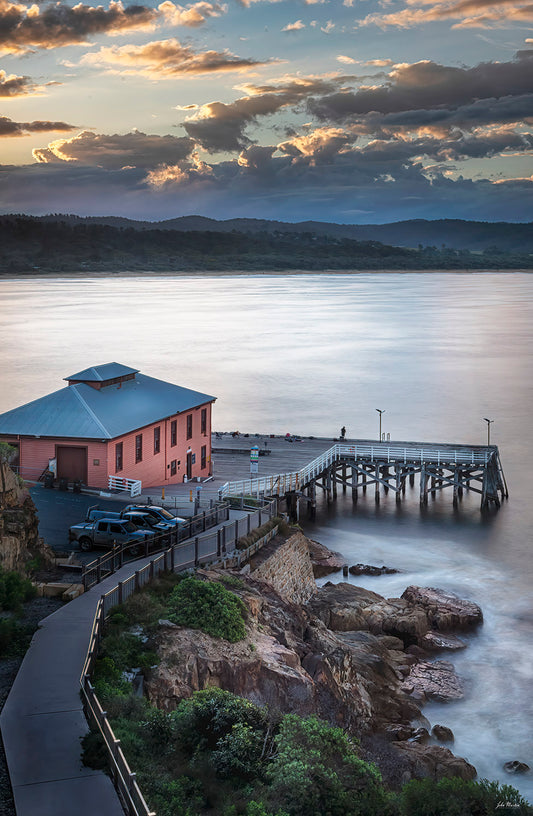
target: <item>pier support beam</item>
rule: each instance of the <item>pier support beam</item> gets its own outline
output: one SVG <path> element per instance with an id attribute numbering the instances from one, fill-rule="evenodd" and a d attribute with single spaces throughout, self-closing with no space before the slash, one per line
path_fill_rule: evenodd
<path id="1" fill-rule="evenodd" d="M 379 505 L 380 499 L 380 488 L 379 481 L 380 473 L 380 469 L 378 464 L 376 464 L 375 469 L 375 480 L 376 478 L 375 487 L 375 503 Z"/>

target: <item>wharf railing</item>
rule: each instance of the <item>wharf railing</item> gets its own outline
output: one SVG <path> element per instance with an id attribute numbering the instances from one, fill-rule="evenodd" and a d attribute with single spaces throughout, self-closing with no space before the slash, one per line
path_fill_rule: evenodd
<path id="1" fill-rule="evenodd" d="M 491 457 L 497 454 L 497 446 L 457 446 L 445 444 L 395 443 L 397 444 L 363 442 L 352 444 L 336 444 L 297 471 L 225 483 L 219 490 L 219 499 L 234 495 L 267 496 L 281 495 L 287 492 L 298 490 L 320 476 L 326 469 L 336 462 L 362 461 L 384 464 L 417 464 L 430 463 L 438 465 L 455 464 L 478 466 L 485 466 Z"/>
<path id="2" fill-rule="evenodd" d="M 91 679 L 97 657 L 105 621 L 111 610 L 164 571 L 182 571 L 191 565 L 187 559 L 182 563 L 178 555 L 183 545 L 173 545 L 103 595 L 98 602 L 90 637 L 88 649 L 80 679 L 81 692 L 85 713 L 91 726 L 99 730 L 105 742 L 112 779 L 129 816 L 157 816 L 149 808 L 136 780 L 136 773 L 132 772 L 121 747 L 121 741 L 116 738 L 106 712 L 102 707 L 95 692 Z M 227 537 L 227 544 L 233 544 L 242 536 L 261 526 L 263 522 L 276 516 L 278 509 L 278 501 L 273 499 L 258 507 L 244 519 L 240 519 L 227 525 L 231 529 Z M 222 559 L 226 566 L 240 566 L 242 561 L 247 559 L 278 533 L 277 525 L 246 549 L 227 559 Z M 205 563 L 221 560 L 218 546 L 210 554 L 204 553 Z M 203 551 L 198 537 L 195 541 L 195 552 Z"/>

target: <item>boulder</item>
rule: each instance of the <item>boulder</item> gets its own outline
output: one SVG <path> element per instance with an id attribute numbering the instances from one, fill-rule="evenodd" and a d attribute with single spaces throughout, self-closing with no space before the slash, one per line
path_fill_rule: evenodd
<path id="1" fill-rule="evenodd" d="M 377 567 L 377 566 L 362 564 L 357 564 L 349 567 L 349 573 L 353 575 L 362 575 L 362 574 L 374 576 L 385 574 L 394 574 L 398 572 L 398 570 L 393 568 L 389 568 L 385 566 Z"/>
<path id="2" fill-rule="evenodd" d="M 406 693 L 422 695 L 425 699 L 441 702 L 446 702 L 461 699 L 464 695 L 464 687 L 462 679 L 456 674 L 453 664 L 443 661 L 436 661 L 432 663 L 422 661 L 413 666 L 408 676 L 402 683 L 402 687 Z"/>
<path id="3" fill-rule="evenodd" d="M 452 634 L 444 634 L 434 631 L 429 631 L 421 638 L 418 645 L 423 649 L 429 652 L 442 651 L 457 651 L 466 648 L 466 644 L 458 637 Z"/>
<path id="4" fill-rule="evenodd" d="M 402 594 L 402 598 L 427 610 L 428 617 L 431 627 L 439 631 L 448 631 L 452 629 L 469 629 L 481 623 L 483 619 L 482 610 L 477 604 L 460 598 L 454 593 L 436 588 L 424 588 L 410 585 Z"/>
<path id="5" fill-rule="evenodd" d="M 313 572 L 315 578 L 320 578 L 339 571 L 346 566 L 346 560 L 342 554 L 330 550 L 326 547 L 318 542 L 308 539 L 307 538 L 309 553 L 311 560 Z"/>
<path id="6" fill-rule="evenodd" d="M 439 724 L 435 724 L 432 729 L 431 734 L 438 740 L 444 742 L 454 742 L 454 735 L 451 729 L 445 726 Z"/>
<path id="7" fill-rule="evenodd" d="M 424 745 L 413 742 L 400 741 L 402 742 L 393 743 L 399 754 L 410 763 L 410 778 L 431 778 L 436 780 L 446 777 L 458 777 L 466 781 L 473 780 L 477 775 L 475 767 L 462 758 L 456 756 L 448 749 L 441 746 L 431 745 Z M 404 782 L 409 781 L 405 777 Z"/>
<path id="8" fill-rule="evenodd" d="M 512 760 L 504 763 L 503 767 L 506 772 L 510 774 L 520 774 L 527 773 L 531 768 L 525 763 L 518 760 Z"/>

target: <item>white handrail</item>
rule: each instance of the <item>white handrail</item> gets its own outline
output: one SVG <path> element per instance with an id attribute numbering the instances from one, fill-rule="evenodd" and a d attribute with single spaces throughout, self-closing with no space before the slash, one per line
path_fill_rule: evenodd
<path id="1" fill-rule="evenodd" d="M 112 490 L 129 491 L 131 497 L 133 497 L 141 494 L 142 490 L 142 482 L 139 480 L 125 478 L 109 475 L 108 478 L 108 489 Z"/>

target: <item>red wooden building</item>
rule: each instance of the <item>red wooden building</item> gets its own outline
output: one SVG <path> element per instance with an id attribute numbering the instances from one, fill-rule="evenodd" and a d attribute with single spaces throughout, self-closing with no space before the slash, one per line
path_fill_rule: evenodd
<path id="1" fill-rule="evenodd" d="M 107 488 L 109 475 L 142 481 L 143 487 L 162 486 L 211 475 L 211 411 L 214 397 L 141 374 L 138 370 L 114 362 L 89 368 L 65 378 L 67 386 L 53 393 L 0 415 L 0 439 L 18 448 L 17 464 L 22 478 L 37 481 L 47 469 L 55 468 L 57 477 L 72 481 L 79 480 L 90 487 Z"/>

